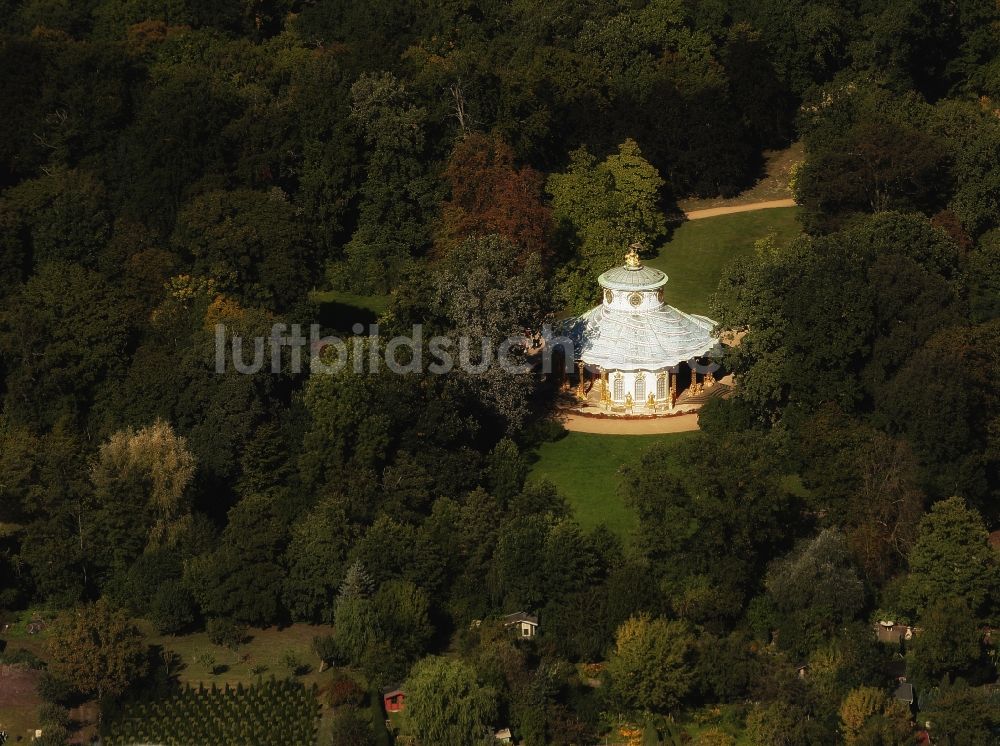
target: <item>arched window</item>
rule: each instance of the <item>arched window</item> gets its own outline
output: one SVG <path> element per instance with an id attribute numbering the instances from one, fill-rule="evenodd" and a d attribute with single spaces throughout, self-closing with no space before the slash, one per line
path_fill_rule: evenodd
<path id="1" fill-rule="evenodd" d="M 644 402 L 646 398 L 646 389 L 645 374 L 638 374 L 635 381 L 635 400 L 638 402 Z"/>
<path id="2" fill-rule="evenodd" d="M 614 381 L 614 388 L 613 399 L 620 402 L 624 397 L 624 387 L 622 374 L 620 372 L 615 374 Z"/>
<path id="3" fill-rule="evenodd" d="M 656 393 L 656 399 L 666 399 L 667 373 L 661 373 L 657 376 Z"/>

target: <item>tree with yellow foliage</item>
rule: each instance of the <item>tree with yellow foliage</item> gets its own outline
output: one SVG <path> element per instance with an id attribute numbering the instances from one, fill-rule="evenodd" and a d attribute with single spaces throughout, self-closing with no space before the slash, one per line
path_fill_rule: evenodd
<path id="1" fill-rule="evenodd" d="M 617 694 L 626 705 L 654 712 L 667 712 L 676 708 L 692 686 L 693 675 L 694 637 L 686 623 L 643 614 L 626 620 L 617 630 L 615 649 L 607 668 Z"/>
<path id="2" fill-rule="evenodd" d="M 905 744 L 909 742 L 909 715 L 903 704 L 890 699 L 885 691 L 876 687 L 863 686 L 851 690 L 845 697 L 840 706 L 841 731 L 848 746 L 861 743 Z"/>
<path id="3" fill-rule="evenodd" d="M 169 423 L 157 419 L 153 425 L 137 430 L 127 428 L 113 434 L 101 447 L 91 471 L 95 504 L 92 541 L 104 546 L 110 554 L 103 556 L 113 558 L 112 565 L 129 562 L 144 550 L 171 545 L 191 519 L 187 490 L 195 474 L 195 459 L 188 449 L 186 439 L 176 434 Z"/>

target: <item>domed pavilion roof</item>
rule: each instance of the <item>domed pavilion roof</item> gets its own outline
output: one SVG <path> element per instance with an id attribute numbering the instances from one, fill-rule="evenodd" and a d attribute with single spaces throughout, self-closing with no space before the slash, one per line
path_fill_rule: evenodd
<path id="1" fill-rule="evenodd" d="M 658 270 L 642 266 L 633 249 L 626 258 L 626 264 L 603 273 L 598 280 L 605 289 L 605 303 L 568 322 L 566 329 L 567 335 L 573 340 L 578 358 L 608 370 L 658 370 L 718 352 L 721 346 L 711 334 L 716 322 L 707 317 L 683 312 L 663 302 L 663 286 L 667 281 L 666 275 Z M 627 291 L 623 303 L 615 291 Z"/>
<path id="2" fill-rule="evenodd" d="M 680 363 L 717 352 L 719 348 L 718 342 L 710 335 L 715 322 L 703 316 L 688 314 L 665 304 L 656 310 L 636 313 L 624 313 L 600 306 L 573 320 L 566 332 L 576 346 L 577 356 L 585 362 L 610 370 L 656 370 L 673 367 Z"/>
<path id="3" fill-rule="evenodd" d="M 602 287 L 613 290 L 654 290 L 664 285 L 668 280 L 667 275 L 660 270 L 642 265 L 634 247 L 626 255 L 626 265 L 610 269 L 599 276 L 598 281 Z"/>

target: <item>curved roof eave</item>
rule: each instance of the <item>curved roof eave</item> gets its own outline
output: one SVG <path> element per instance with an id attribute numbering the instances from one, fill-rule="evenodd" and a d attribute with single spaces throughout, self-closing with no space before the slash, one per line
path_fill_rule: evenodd
<path id="1" fill-rule="evenodd" d="M 653 311 L 632 313 L 607 310 L 601 305 L 569 322 L 567 332 L 576 347 L 577 357 L 587 363 L 610 369 L 628 370 L 669 368 L 698 357 L 715 354 L 721 350 L 721 345 L 711 334 L 716 323 L 707 317 L 685 313 L 671 306 L 664 305 Z"/>

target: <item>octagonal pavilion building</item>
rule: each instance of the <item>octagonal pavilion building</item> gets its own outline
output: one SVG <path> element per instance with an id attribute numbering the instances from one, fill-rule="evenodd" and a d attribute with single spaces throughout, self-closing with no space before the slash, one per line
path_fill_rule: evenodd
<path id="1" fill-rule="evenodd" d="M 606 271 L 597 278 L 602 290 L 602 304 L 568 322 L 567 335 L 573 341 L 578 369 L 578 396 L 587 399 L 586 382 L 590 382 L 602 409 L 621 414 L 652 414 L 672 411 L 681 388 L 697 393 L 714 384 L 714 374 L 720 366 L 709 358 L 721 354 L 721 347 L 712 334 L 715 322 L 707 317 L 683 312 L 664 302 L 664 288 L 669 278 L 662 271 L 642 264 L 636 249 L 632 247 L 626 255 L 625 264 Z"/>

